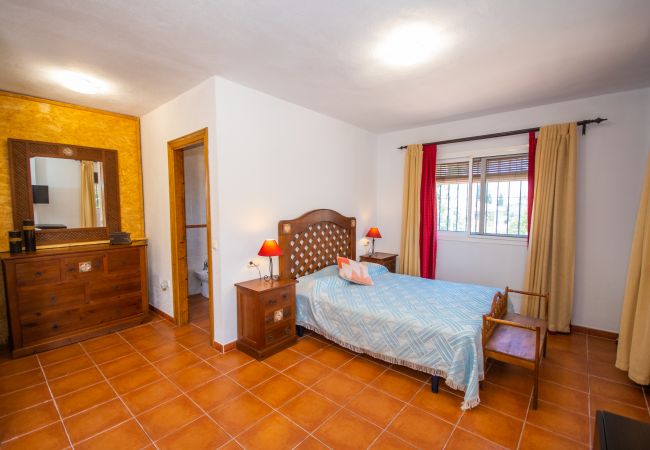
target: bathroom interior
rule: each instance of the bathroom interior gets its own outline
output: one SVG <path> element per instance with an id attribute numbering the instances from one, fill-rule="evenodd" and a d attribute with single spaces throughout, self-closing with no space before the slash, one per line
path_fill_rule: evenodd
<path id="1" fill-rule="evenodd" d="M 191 323 L 207 331 L 209 330 L 209 310 L 208 253 L 205 185 L 205 168 L 203 144 L 201 143 L 183 150 L 185 189 L 186 235 L 187 257 L 189 319 Z"/>

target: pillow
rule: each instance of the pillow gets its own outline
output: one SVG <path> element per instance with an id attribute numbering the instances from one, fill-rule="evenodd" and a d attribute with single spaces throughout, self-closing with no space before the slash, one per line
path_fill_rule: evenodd
<path id="1" fill-rule="evenodd" d="M 369 275 L 367 266 L 358 262 L 357 261 L 342 257 L 337 257 L 337 262 L 339 270 L 339 276 L 344 279 L 351 282 L 363 285 L 373 285 L 373 281 Z"/>
<path id="2" fill-rule="evenodd" d="M 368 275 L 372 278 L 388 273 L 388 269 L 384 266 L 379 264 L 368 262 L 362 262 L 361 265 L 365 265 L 367 267 L 368 271 Z"/>

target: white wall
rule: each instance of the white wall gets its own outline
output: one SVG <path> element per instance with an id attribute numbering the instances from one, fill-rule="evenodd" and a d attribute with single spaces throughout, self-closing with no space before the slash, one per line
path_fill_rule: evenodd
<path id="1" fill-rule="evenodd" d="M 206 225 L 205 182 L 205 167 L 203 146 L 199 145 L 183 152 L 184 160 L 185 196 L 186 225 Z M 194 271 L 201 271 L 207 258 L 208 246 L 206 228 L 186 228 L 188 279 L 188 295 L 201 293 L 201 281 L 194 275 Z"/>
<path id="2" fill-rule="evenodd" d="M 579 144 L 577 194 L 577 241 L 573 324 L 611 331 L 618 330 L 628 259 L 646 159 L 650 145 L 650 88 L 564 102 L 499 114 L 399 131 L 379 136 L 377 160 L 377 224 L 382 232 L 382 249 L 399 250 L 402 198 L 403 162 L 404 152 L 395 149 L 400 145 L 482 134 L 597 117 L 608 117 L 608 122 L 590 126 L 585 136 L 580 135 Z M 506 241 L 471 239 L 447 240 L 441 236 L 438 253 L 438 278 L 499 286 L 522 286 L 524 278 L 526 247 Z M 527 144 L 527 135 L 439 146 L 439 158 L 470 151 Z"/>
<path id="3" fill-rule="evenodd" d="M 173 316 L 173 305 L 171 265 L 169 192 L 167 146 L 167 142 L 174 139 L 207 127 L 209 153 L 215 153 L 214 141 L 211 137 L 215 130 L 215 86 L 214 79 L 209 79 L 151 112 L 141 117 L 141 136 L 146 235 L 148 239 L 148 261 L 150 304 L 168 314 Z M 163 290 L 160 285 L 164 282 L 169 283 L 169 289 Z"/>
<path id="4" fill-rule="evenodd" d="M 218 210 L 217 216 L 220 261 L 221 291 L 217 296 L 215 337 L 218 342 L 229 342 L 236 339 L 236 297 L 233 283 L 257 277 L 257 270 L 247 268 L 247 262 L 253 258 L 261 262 L 262 273 L 268 273 L 267 258 L 256 257 L 264 238 L 277 238 L 277 225 L 280 220 L 294 218 L 312 209 L 329 208 L 357 218 L 357 240 L 375 220 L 375 159 L 376 137 L 368 132 L 334 119 L 223 79 L 216 78 L 217 114 L 217 146 L 216 177 L 211 179 L 211 200 Z"/>

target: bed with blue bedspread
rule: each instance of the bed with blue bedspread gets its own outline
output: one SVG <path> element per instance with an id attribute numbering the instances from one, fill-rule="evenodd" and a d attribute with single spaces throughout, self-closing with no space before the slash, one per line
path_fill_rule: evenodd
<path id="1" fill-rule="evenodd" d="M 448 387 L 466 392 L 461 408 L 471 408 L 479 404 L 479 383 L 484 377 L 481 337 L 482 315 L 489 313 L 496 288 L 415 277 L 390 273 L 384 266 L 367 263 L 374 285 L 366 286 L 351 283 L 339 277 L 337 266 L 329 266 L 312 274 L 300 277 L 297 287 L 297 304 L 296 323 L 320 334 L 347 348 L 385 361 L 402 365 L 437 376 L 444 377 Z"/>

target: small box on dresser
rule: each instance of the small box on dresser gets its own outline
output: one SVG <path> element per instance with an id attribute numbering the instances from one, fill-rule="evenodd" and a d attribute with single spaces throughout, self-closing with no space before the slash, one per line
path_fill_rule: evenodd
<path id="1" fill-rule="evenodd" d="M 297 338 L 295 332 L 295 280 L 284 280 L 266 281 L 257 279 L 234 284 L 237 288 L 238 333 L 237 348 L 242 351 L 258 359 L 263 359 L 295 343 Z"/>
<path id="2" fill-rule="evenodd" d="M 396 262 L 397 254 L 385 253 L 377 252 L 373 254 L 368 254 L 360 256 L 360 262 L 369 262 L 379 264 L 385 266 L 390 272 L 395 273 L 396 271 Z"/>

